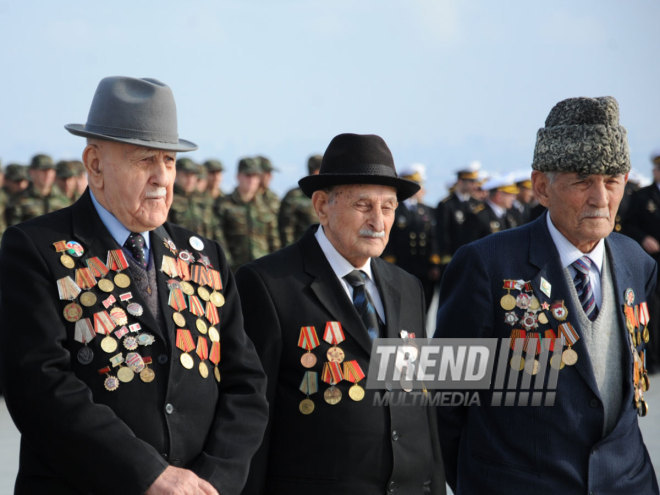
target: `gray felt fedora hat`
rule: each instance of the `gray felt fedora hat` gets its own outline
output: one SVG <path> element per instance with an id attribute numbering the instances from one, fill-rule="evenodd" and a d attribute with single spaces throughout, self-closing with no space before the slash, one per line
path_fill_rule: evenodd
<path id="1" fill-rule="evenodd" d="M 169 151 L 191 151 L 197 149 L 197 144 L 178 138 L 176 107 L 172 91 L 168 86 L 155 79 L 147 78 L 141 79 L 118 76 L 102 78 L 97 88 L 91 105 L 86 124 L 69 124 L 64 126 L 68 131 L 75 135 L 102 139 Z"/>

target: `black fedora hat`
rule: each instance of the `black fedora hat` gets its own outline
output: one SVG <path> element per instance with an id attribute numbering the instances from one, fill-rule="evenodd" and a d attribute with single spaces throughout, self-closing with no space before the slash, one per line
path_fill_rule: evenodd
<path id="1" fill-rule="evenodd" d="M 298 181 L 303 192 L 310 198 L 314 191 L 335 185 L 358 184 L 371 184 L 391 186 L 397 190 L 397 199 L 403 200 L 413 195 L 420 189 L 420 185 L 412 181 L 399 178 L 396 172 L 392 155 L 385 141 L 379 136 L 370 134 L 364 135 L 345 133 L 334 137 L 328 146 L 323 156 L 319 174 L 306 176 Z"/>
<path id="2" fill-rule="evenodd" d="M 191 151 L 197 149 L 197 144 L 178 138 L 176 107 L 171 89 L 160 81 L 149 78 L 140 79 L 118 76 L 103 78 L 97 88 L 91 105 L 86 124 L 69 124 L 64 126 L 68 131 L 75 135 L 102 139 L 169 151 Z"/>

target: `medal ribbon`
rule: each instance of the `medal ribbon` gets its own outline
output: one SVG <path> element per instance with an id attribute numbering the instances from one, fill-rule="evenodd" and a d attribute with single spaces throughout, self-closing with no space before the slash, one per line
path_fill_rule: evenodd
<path id="1" fill-rule="evenodd" d="M 515 347 L 516 339 L 525 339 L 526 337 L 526 331 L 521 329 L 514 329 L 511 331 L 510 338 L 511 340 L 510 345 L 512 350 L 515 350 Z"/>
<path id="2" fill-rule="evenodd" d="M 569 346 L 573 345 L 579 340 L 579 336 L 573 327 L 570 322 L 565 322 L 558 325 L 560 335 L 565 339 Z"/>
<path id="3" fill-rule="evenodd" d="M 207 268 L 200 264 L 196 264 L 191 267 L 191 277 L 194 282 L 201 286 L 208 285 L 210 281 L 208 272 Z"/>
<path id="4" fill-rule="evenodd" d="M 217 325 L 220 321 L 218 311 L 215 305 L 208 300 L 206 303 L 206 319 L 213 325 Z"/>
<path id="5" fill-rule="evenodd" d="M 125 292 L 127 293 L 120 294 L 120 301 L 125 302 L 131 300 L 132 298 L 133 297 L 131 292 Z"/>
<path id="6" fill-rule="evenodd" d="M 503 283 L 503 288 L 508 290 L 515 289 L 515 280 L 504 280 Z"/>
<path id="7" fill-rule="evenodd" d="M 323 340 L 327 342 L 332 345 L 336 345 L 344 341 L 345 339 L 344 333 L 340 322 L 334 321 L 330 321 L 326 323 Z"/>
<path id="8" fill-rule="evenodd" d="M 175 288 L 170 291 L 168 301 L 169 306 L 173 308 L 176 311 L 180 311 L 186 308 L 185 296 L 181 288 Z"/>
<path id="9" fill-rule="evenodd" d="M 177 329 L 176 342 L 176 347 L 180 349 L 185 352 L 188 352 L 196 348 L 195 346 L 191 332 L 187 329 Z"/>
<path id="10" fill-rule="evenodd" d="M 97 334 L 109 334 L 116 326 L 110 317 L 107 311 L 101 311 L 94 314 L 94 328 Z"/>
<path id="11" fill-rule="evenodd" d="M 111 270 L 122 271 L 128 267 L 128 263 L 124 253 L 121 249 L 116 250 L 109 250 L 108 253 L 106 266 Z"/>
<path id="12" fill-rule="evenodd" d="M 177 268 L 180 275 L 181 279 L 185 281 L 189 281 L 191 280 L 190 269 L 189 265 L 185 261 L 180 258 L 177 258 Z"/>
<path id="13" fill-rule="evenodd" d="M 148 356 L 147 357 L 143 357 L 143 359 L 142 359 L 144 364 L 147 365 L 152 363 L 152 357 Z"/>
<path id="14" fill-rule="evenodd" d="M 318 392 L 318 373 L 313 371 L 306 371 L 304 375 L 300 385 L 299 390 L 308 396 Z"/>
<path id="15" fill-rule="evenodd" d="M 198 336 L 197 341 L 196 353 L 201 361 L 207 360 L 209 353 L 208 344 L 207 339 L 201 336 Z"/>
<path id="16" fill-rule="evenodd" d="M 531 282 L 527 281 L 529 282 L 524 282 L 524 290 L 527 292 L 533 292 L 533 288 L 532 287 Z"/>
<path id="17" fill-rule="evenodd" d="M 117 367 L 118 366 L 124 361 L 123 355 L 121 352 L 110 358 L 109 359 L 113 367 Z"/>
<path id="18" fill-rule="evenodd" d="M 81 268 L 76 270 L 75 276 L 76 278 L 76 282 L 79 287 L 83 289 L 90 289 L 96 285 L 96 280 L 93 275 L 89 268 Z"/>
<path id="19" fill-rule="evenodd" d="M 325 362 L 323 367 L 322 376 L 322 380 L 326 383 L 333 385 L 335 385 L 343 380 L 343 376 L 341 368 L 341 363 L 333 362 Z"/>
<path id="20" fill-rule="evenodd" d="M 541 348 L 541 334 L 537 332 L 528 332 L 525 341 L 524 348 L 526 352 L 534 351 L 535 355 L 539 353 Z M 533 345 L 536 348 L 532 348 Z"/>
<path id="21" fill-rule="evenodd" d="M 171 277 L 178 277 L 179 273 L 177 267 L 177 263 L 175 259 L 169 256 L 163 255 L 161 263 L 161 271 L 165 273 Z"/>
<path id="22" fill-rule="evenodd" d="M 108 274 L 109 270 L 105 264 L 97 257 L 89 258 L 86 261 L 87 266 L 90 270 L 93 276 L 97 279 L 102 278 Z"/>
<path id="23" fill-rule="evenodd" d="M 544 338 L 542 342 L 544 348 L 552 352 L 554 351 L 554 347 L 555 339 L 557 338 L 554 330 L 550 329 L 551 330 L 546 330 L 544 333 Z"/>
<path id="24" fill-rule="evenodd" d="M 319 342 L 317 334 L 314 326 L 305 326 L 301 327 L 299 339 L 298 346 L 306 350 L 310 351 L 318 346 Z"/>
<path id="25" fill-rule="evenodd" d="M 220 273 L 218 270 L 210 269 L 209 268 L 208 273 L 211 287 L 215 290 L 222 290 L 223 287 Z"/>
<path id="26" fill-rule="evenodd" d="M 65 240 L 54 242 L 53 245 L 57 253 L 58 252 L 59 253 L 64 251 L 67 249 Z"/>
<path id="27" fill-rule="evenodd" d="M 115 337 L 119 339 L 120 339 L 124 336 L 129 332 L 129 329 L 125 326 L 123 326 L 115 332 L 114 333 Z"/>
<path id="28" fill-rule="evenodd" d="M 363 379 L 365 375 L 359 364 L 356 359 L 342 363 L 344 364 L 344 369 L 343 374 L 345 379 L 352 383 L 356 383 Z"/>
<path id="29" fill-rule="evenodd" d="M 74 300 L 82 290 L 70 276 L 67 276 L 57 280 L 57 285 L 59 296 L 61 300 Z"/>
<path id="30" fill-rule="evenodd" d="M 190 295 L 188 298 L 188 303 L 190 312 L 196 316 L 200 317 L 205 316 L 204 308 L 201 301 L 198 297 L 194 295 Z"/>
<path id="31" fill-rule="evenodd" d="M 650 320 L 649 312 L 648 310 L 648 306 L 646 302 L 642 302 L 639 306 L 639 321 L 641 325 L 645 327 L 648 323 Z"/>
<path id="32" fill-rule="evenodd" d="M 114 295 L 111 295 L 106 298 L 106 299 L 102 301 L 103 306 L 107 309 L 113 304 L 116 302 L 116 297 L 115 299 Z"/>
<path id="33" fill-rule="evenodd" d="M 93 326 L 89 318 L 79 319 L 75 324 L 74 333 L 74 338 L 75 340 L 84 344 L 94 339 L 95 335 Z"/>
<path id="34" fill-rule="evenodd" d="M 221 359 L 221 349 L 220 342 L 212 342 L 209 358 L 210 361 L 217 366 Z"/>

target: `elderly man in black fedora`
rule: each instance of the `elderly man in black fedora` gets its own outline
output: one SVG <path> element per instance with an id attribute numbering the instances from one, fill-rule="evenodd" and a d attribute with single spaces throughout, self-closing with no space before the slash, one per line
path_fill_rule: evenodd
<path id="1" fill-rule="evenodd" d="M 299 241 L 279 251 L 239 268 L 236 277 L 244 312 L 246 330 L 256 346 L 268 377 L 267 395 L 270 406 L 270 421 L 264 441 L 253 461 L 244 494 L 265 494 L 366 495 L 388 493 L 417 494 L 444 493 L 445 487 L 433 417 L 425 407 L 374 406 L 374 390 L 364 390 L 365 376 L 368 370 L 373 339 L 379 337 L 399 338 L 403 330 L 420 335 L 424 332 L 424 298 L 420 280 L 379 258 L 387 243 L 398 201 L 413 195 L 420 185 L 397 177 L 391 153 L 383 139 L 374 135 L 340 134 L 331 141 L 323 157 L 319 175 L 306 176 L 298 182 L 303 192 L 311 198 L 321 225 L 312 226 Z"/>
<path id="2" fill-rule="evenodd" d="M 82 157 L 89 176 L 89 188 L 73 206 L 13 227 L 5 233 L 0 252 L 0 346 L 7 406 L 22 435 L 19 471 L 15 488 L 16 494 L 239 494 L 246 479 L 248 462 L 260 443 L 266 423 L 265 378 L 253 345 L 245 334 L 239 299 L 234 281 L 219 244 L 165 221 L 172 199 L 176 152 L 197 149 L 195 144 L 178 138 L 174 98 L 169 87 L 156 80 L 112 77 L 101 80 L 94 97 L 86 125 L 67 124 L 70 133 L 88 138 Z"/>

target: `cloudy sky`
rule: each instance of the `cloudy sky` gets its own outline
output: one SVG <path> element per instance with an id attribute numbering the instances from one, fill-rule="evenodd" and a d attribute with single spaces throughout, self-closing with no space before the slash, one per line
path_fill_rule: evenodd
<path id="1" fill-rule="evenodd" d="M 470 0 L 223 0 L 115 0 L 108 2 L 73 0 L 60 2 L 0 0 L 1 59 L 0 161 L 27 163 L 35 152 L 47 152 L 57 159 L 79 157 L 84 142 L 63 129 L 65 123 L 84 123 L 97 82 L 107 75 L 154 77 L 172 86 L 177 101 L 180 137 L 197 142 L 199 150 L 189 155 L 193 159 L 219 158 L 228 169 L 224 189 L 233 188 L 236 163 L 241 156 L 260 154 L 268 155 L 280 169 L 273 186 L 284 193 L 305 173 L 306 156 L 323 151 L 333 136 L 342 132 L 376 133 L 388 141 L 399 169 L 417 161 L 427 165 L 427 202 L 434 204 L 443 197 L 456 169 L 476 159 L 491 173 L 529 168 L 537 129 L 541 127 L 551 107 L 559 100 L 575 96 L 615 95 L 621 106 L 621 122 L 628 129 L 633 168 L 649 176 L 649 153 L 660 146 L 660 75 L 657 60 L 660 49 L 660 2 L 653 0 L 556 0 L 549 2 Z"/>

